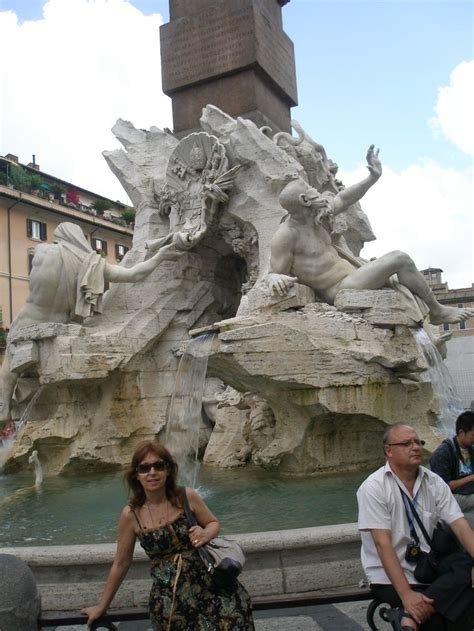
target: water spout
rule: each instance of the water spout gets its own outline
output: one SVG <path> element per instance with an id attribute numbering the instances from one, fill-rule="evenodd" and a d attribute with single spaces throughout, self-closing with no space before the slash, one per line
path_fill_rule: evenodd
<path id="1" fill-rule="evenodd" d="M 13 446 L 16 437 L 28 421 L 32 408 L 42 392 L 43 386 L 40 386 L 36 391 L 28 403 L 19 420 L 8 425 L 4 436 L 0 435 L 0 469 L 3 467 L 8 457 L 10 451 Z"/>
<path id="2" fill-rule="evenodd" d="M 439 404 L 439 412 L 437 422 L 437 429 L 444 434 L 449 436 L 455 434 L 455 423 L 456 419 L 464 410 L 462 405 L 453 380 L 449 371 L 437 349 L 426 332 L 423 328 L 419 328 L 412 331 L 419 350 L 422 354 L 428 366 L 426 371 L 420 375 L 421 381 L 431 382 L 433 390 Z"/>
<path id="3" fill-rule="evenodd" d="M 39 460 L 37 450 L 34 450 L 30 456 L 28 460 L 29 464 L 33 464 L 35 471 L 35 486 L 38 491 L 41 487 L 43 482 L 43 473 L 42 466 Z"/>
<path id="4" fill-rule="evenodd" d="M 175 388 L 171 401 L 165 434 L 164 443 L 176 459 L 179 465 L 181 481 L 185 485 L 194 487 L 196 483 L 200 434 L 202 402 L 209 353 L 215 333 L 202 335 L 193 339 L 188 343 L 180 361 L 176 375 Z"/>

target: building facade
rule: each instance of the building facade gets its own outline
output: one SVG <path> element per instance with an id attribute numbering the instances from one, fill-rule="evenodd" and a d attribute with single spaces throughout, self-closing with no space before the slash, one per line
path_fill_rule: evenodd
<path id="1" fill-rule="evenodd" d="M 130 209 L 123 205 L 42 172 L 34 162 L 27 165 L 20 164 L 15 156 L 9 154 L 0 158 L 0 303 L 1 317 L 0 324 L 7 330 L 28 296 L 31 265 L 36 246 L 43 242 L 53 242 L 55 228 L 62 222 L 72 222 L 79 225 L 93 248 L 104 256 L 109 263 L 117 264 L 132 245 L 133 228 L 121 215 L 133 215 Z"/>
<path id="2" fill-rule="evenodd" d="M 456 386 L 464 408 L 470 409 L 474 398 L 474 318 L 470 318 L 466 321 L 454 324 L 446 324 L 440 325 L 440 333 L 451 332 L 451 338 L 447 343 L 448 354 L 445 362 Z M 454 289 L 449 289 L 447 282 L 443 282 L 442 277 L 443 270 L 439 268 L 429 268 L 421 271 L 439 302 L 448 306 L 474 308 L 474 283 L 470 287 Z"/>

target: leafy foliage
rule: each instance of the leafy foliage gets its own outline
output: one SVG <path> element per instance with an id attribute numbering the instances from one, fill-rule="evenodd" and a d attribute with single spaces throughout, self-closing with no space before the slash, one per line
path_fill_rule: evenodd
<path id="1" fill-rule="evenodd" d="M 31 183 L 31 178 L 23 168 L 17 165 L 12 164 L 10 168 L 10 181 L 14 188 L 21 191 L 26 192 L 30 191 Z"/>
<path id="2" fill-rule="evenodd" d="M 122 218 L 128 223 L 134 223 L 136 215 L 135 209 L 128 207 L 122 212 Z"/>
<path id="3" fill-rule="evenodd" d="M 113 204 L 107 200 L 103 199 L 99 199 L 94 201 L 91 205 L 97 212 L 99 214 L 103 214 L 104 211 L 107 210 L 111 208 Z"/>

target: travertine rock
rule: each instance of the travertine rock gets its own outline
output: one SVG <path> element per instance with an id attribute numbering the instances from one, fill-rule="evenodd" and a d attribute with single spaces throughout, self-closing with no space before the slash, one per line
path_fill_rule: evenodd
<path id="1" fill-rule="evenodd" d="M 376 464 L 381 457 L 380 441 L 385 425 L 401 420 L 414 425 L 431 448 L 437 443 L 430 426 L 433 419 L 431 387 L 413 381 L 408 385 L 401 383 L 397 375 L 422 371 L 424 367 L 409 329 L 403 326 L 396 332 L 374 327 L 362 319 L 343 314 L 326 305 L 313 304 L 295 312 L 285 312 L 228 320 L 213 347 L 209 361 L 208 373 L 221 377 L 240 392 L 251 391 L 261 405 L 255 417 L 272 430 L 259 433 L 258 441 L 249 438 L 249 429 L 241 419 L 242 431 L 249 449 L 247 456 L 253 463 L 296 474 L 347 469 Z M 205 462 L 219 464 L 217 445 L 225 444 L 225 438 L 221 436 L 216 444 L 212 435 Z M 228 437 L 236 433 L 233 426 Z M 271 423 L 272 413 L 276 422 Z"/>
<path id="2" fill-rule="evenodd" d="M 391 289 L 376 290 L 378 291 L 364 290 L 342 290 L 338 292 L 335 301 L 335 306 L 340 310 L 344 312 L 359 314 L 363 316 L 367 321 L 377 326 L 392 328 L 398 325 L 415 326 L 419 323 L 422 317 L 414 301 L 409 302 L 399 293 Z"/>
<path id="3" fill-rule="evenodd" d="M 435 423 L 437 404 L 430 383 L 417 383 L 417 375 L 426 367 L 409 330 L 415 318 L 402 307 L 395 292 L 341 292 L 336 307 L 316 302 L 311 288 L 296 284 L 284 299 L 269 296 L 260 282 L 268 270 L 271 239 L 285 213 L 277 200 L 286 183 L 298 177 L 310 181 L 302 159 L 297 160 L 248 120 L 235 120 L 210 105 L 202 112 L 202 130 L 217 138 L 229 169 L 240 165 L 232 185 L 202 240 L 175 262 L 164 261 L 146 279 L 129 285 L 113 284 L 104 297 L 103 315 L 90 318 L 83 324 L 42 324 L 17 331 L 10 344 L 11 359 L 23 375 L 17 388 L 15 419 L 25 410 L 37 382 L 43 387 L 15 444 L 7 469 L 13 471 L 26 466 L 28 456 L 35 448 L 47 474 L 116 468 L 127 462 L 134 445 L 143 438 L 163 437 L 180 354 L 191 330 L 218 331 L 209 361 L 208 376 L 218 378 L 236 390 L 217 403 L 211 398 L 203 426 L 209 439 L 203 459 L 207 465 L 231 467 L 249 463 L 296 474 L 349 469 L 376 464 L 380 458 L 380 437 L 388 423 L 403 420 L 414 425 L 425 440 L 434 441 L 430 426 Z M 137 209 L 134 244 L 123 263 L 126 268 L 145 258 L 145 243 L 167 235 L 176 216 L 161 212 L 160 201 L 170 156 L 179 159 L 170 168 L 188 168 L 175 151 L 179 140 L 159 129 L 137 130 L 129 122 L 117 121 L 114 131 L 125 149 L 104 154 Z M 358 230 L 337 228 L 358 249 L 365 238 L 372 238 L 369 225 L 361 216 Z M 194 204 L 191 224 L 204 208 Z"/>

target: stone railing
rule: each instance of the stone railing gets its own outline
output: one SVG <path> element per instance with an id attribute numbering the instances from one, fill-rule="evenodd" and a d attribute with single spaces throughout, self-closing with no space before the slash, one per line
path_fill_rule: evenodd
<path id="1" fill-rule="evenodd" d="M 359 558 L 360 550 L 360 540 L 356 524 L 345 524 L 332 526 L 243 534 L 233 536 L 242 546 L 248 559 L 241 579 L 252 596 L 296 595 L 356 588 L 363 576 Z M 40 547 L 0 548 L 0 554 L 11 554 L 26 562 L 33 571 L 41 597 L 43 611 L 73 611 L 93 604 L 97 601 L 115 553 L 115 544 Z M 142 606 L 146 605 L 151 584 L 149 576 L 149 560 L 137 544 L 133 564 L 113 603 L 114 608 Z"/>

